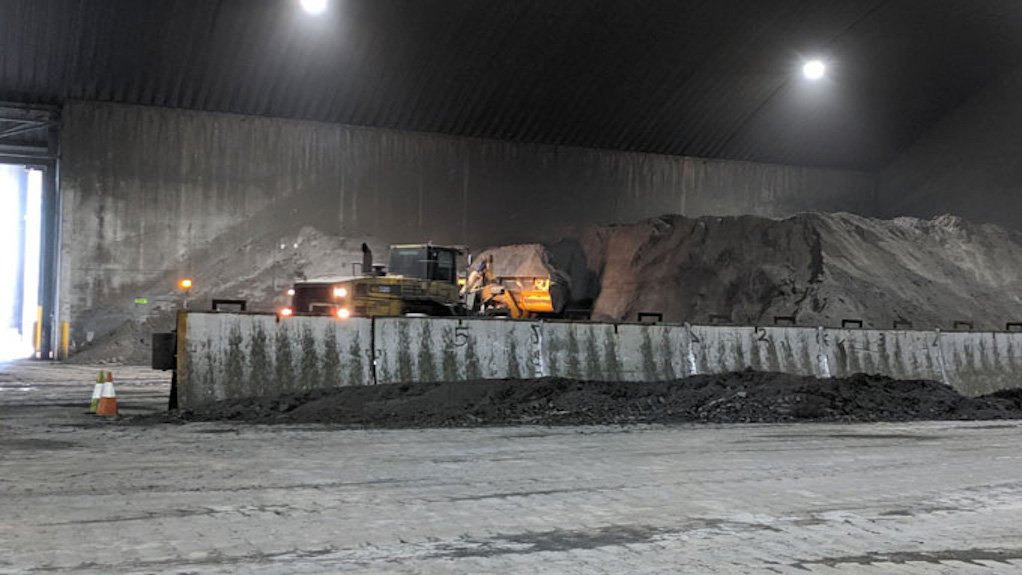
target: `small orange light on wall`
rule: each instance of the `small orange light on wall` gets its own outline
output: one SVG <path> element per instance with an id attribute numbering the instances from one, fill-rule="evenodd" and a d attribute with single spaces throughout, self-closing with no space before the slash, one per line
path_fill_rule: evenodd
<path id="1" fill-rule="evenodd" d="M 183 290 L 189 290 L 193 285 L 193 281 L 189 278 L 182 278 L 178 283 L 179 287 Z"/>

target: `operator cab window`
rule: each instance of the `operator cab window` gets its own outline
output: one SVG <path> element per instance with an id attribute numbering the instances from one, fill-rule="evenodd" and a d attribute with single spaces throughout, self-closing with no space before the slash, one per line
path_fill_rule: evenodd
<path id="1" fill-rule="evenodd" d="M 426 278 L 427 265 L 426 248 L 399 248 L 392 250 L 390 261 L 390 274 L 413 278 Z"/>
<path id="2" fill-rule="evenodd" d="M 436 271 L 435 280 L 442 281 L 451 283 L 455 283 L 456 279 L 455 258 L 452 252 L 444 250 L 439 250 L 435 252 L 436 258 Z"/>

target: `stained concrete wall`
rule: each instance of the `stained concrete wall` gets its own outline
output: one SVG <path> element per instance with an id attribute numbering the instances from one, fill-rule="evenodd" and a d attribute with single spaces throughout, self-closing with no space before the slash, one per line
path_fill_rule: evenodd
<path id="1" fill-rule="evenodd" d="M 383 243 L 427 240 L 484 246 L 499 243 L 552 239 L 570 228 L 588 224 L 627 222 L 664 213 L 785 216 L 804 210 L 872 212 L 874 179 L 870 174 L 503 142 L 275 119 L 111 104 L 70 102 L 63 113 L 61 184 L 63 196 L 62 317 L 71 319 L 76 342 L 88 331 L 99 333 L 136 312 L 129 303 L 147 284 L 159 282 L 227 253 L 252 265 L 272 256 L 257 249 L 254 240 L 294 236 L 302 226 L 312 225 L 327 233 L 374 238 Z M 84 312 L 109 308 L 107 315 Z"/>
<path id="2" fill-rule="evenodd" d="M 179 353 L 179 400 L 182 407 L 195 408 L 219 399 L 277 395 L 283 393 L 348 385 L 542 377 L 553 376 L 598 381 L 654 381 L 750 369 L 836 378 L 866 371 L 903 379 L 929 379 L 943 382 L 970 396 L 1022 386 L 1022 333 L 984 333 L 858 330 L 793 327 L 752 327 L 618 324 L 423 318 L 393 318 L 340 322 L 328 317 L 301 317 L 279 322 L 274 316 L 195 313 L 184 315 Z"/>
<path id="3" fill-rule="evenodd" d="M 179 377 L 178 396 L 181 407 L 193 407 L 228 398 L 262 397 L 349 385 L 362 385 L 372 381 L 371 320 L 355 319 L 341 323 L 329 318 L 297 317 L 282 322 L 275 316 L 226 314 L 191 313 L 178 322 L 179 332 L 187 335 L 178 341 Z"/>
<path id="4" fill-rule="evenodd" d="M 975 222 L 988 222 L 1022 230 L 1022 137 L 1022 105 L 1022 66 L 994 82 L 964 104 L 954 113 L 938 124 L 879 175 L 877 200 L 879 214 L 891 217 L 904 215 L 928 217 L 945 213 L 951 213 Z"/>

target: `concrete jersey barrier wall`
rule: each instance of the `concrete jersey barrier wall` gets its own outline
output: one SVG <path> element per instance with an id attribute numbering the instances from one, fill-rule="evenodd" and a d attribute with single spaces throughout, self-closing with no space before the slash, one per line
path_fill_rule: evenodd
<path id="1" fill-rule="evenodd" d="M 749 327 L 583 323 L 447 318 L 391 318 L 339 320 L 327 317 L 299 317 L 280 320 L 273 316 L 251 314 L 185 313 L 179 319 L 179 403 L 187 409 L 230 398 L 259 397 L 349 385 L 540 377 L 554 376 L 599 381 L 652 381 L 749 369 L 836 378 L 864 371 L 905 379 L 930 379 L 944 382 L 965 395 L 978 395 L 1022 385 L 1022 333 L 858 330 L 793 327 Z"/>
<path id="2" fill-rule="evenodd" d="M 371 353 L 372 325 L 369 319 L 354 319 L 344 322 L 317 317 L 295 317 L 282 322 L 272 315 L 202 313 L 181 313 L 178 318 L 178 399 L 180 408 L 194 408 L 224 399 L 276 396 L 281 394 L 362 384 L 372 381 Z"/>

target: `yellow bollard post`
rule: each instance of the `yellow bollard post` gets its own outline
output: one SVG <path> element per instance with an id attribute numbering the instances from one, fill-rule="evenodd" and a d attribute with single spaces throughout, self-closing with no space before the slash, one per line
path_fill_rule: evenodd
<path id="1" fill-rule="evenodd" d="M 36 358 L 40 359 L 42 336 L 42 329 L 43 309 L 42 305 L 37 307 L 36 321 L 34 327 L 34 353 Z"/>
<path id="2" fill-rule="evenodd" d="M 67 360 L 69 353 L 69 322 L 63 321 L 61 324 L 61 331 L 59 351 L 59 355 L 58 359 L 63 360 Z"/>

